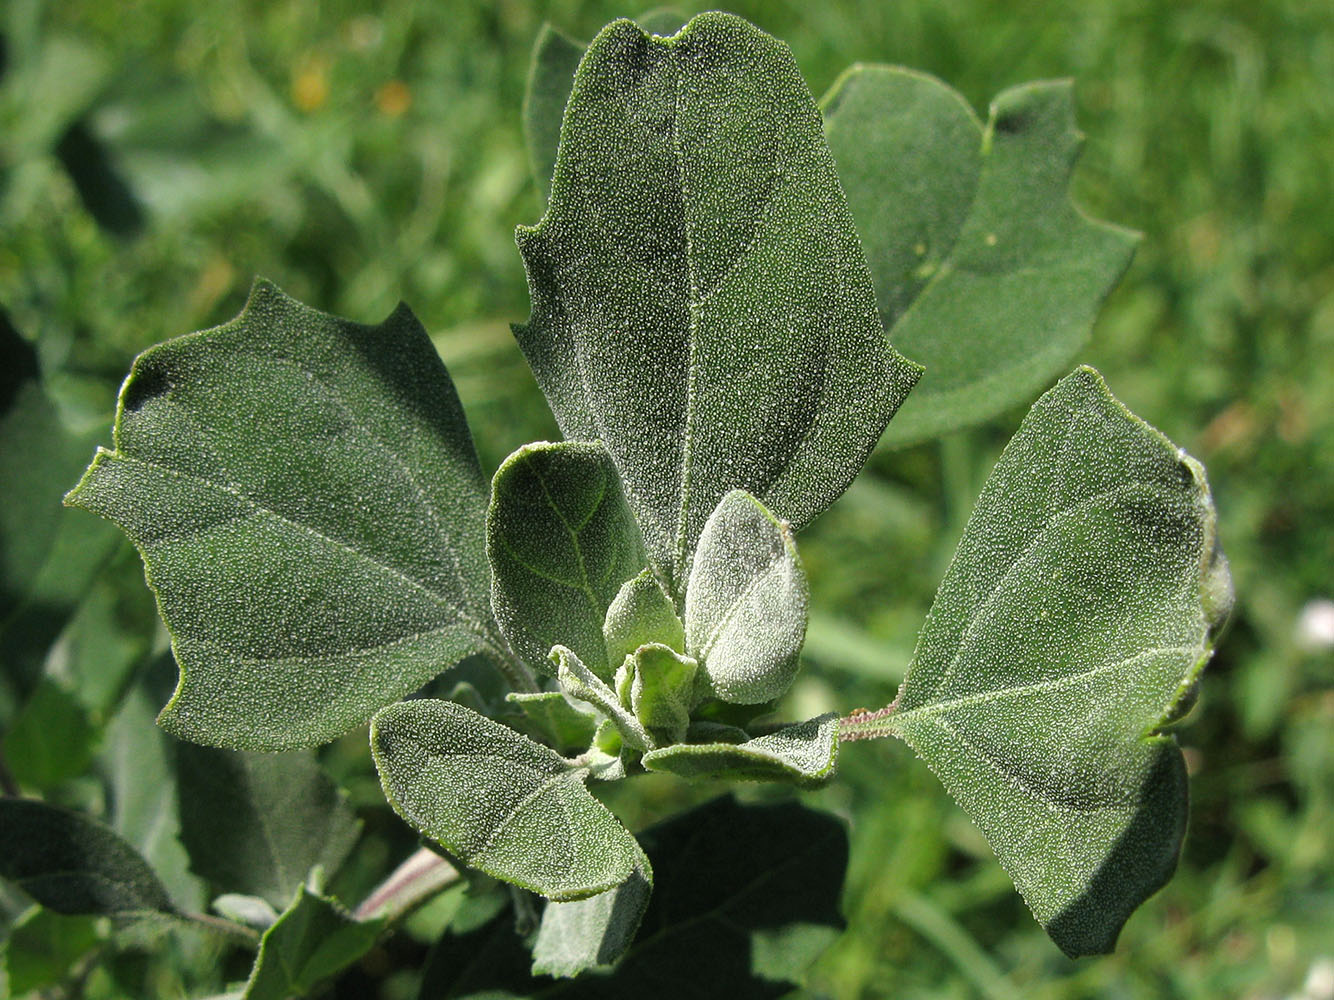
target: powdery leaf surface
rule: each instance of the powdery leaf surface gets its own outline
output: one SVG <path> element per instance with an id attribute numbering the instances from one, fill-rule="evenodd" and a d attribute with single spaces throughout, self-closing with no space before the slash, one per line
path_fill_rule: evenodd
<path id="1" fill-rule="evenodd" d="M 1214 511 L 1202 467 L 1113 399 L 1095 370 L 1082 367 L 1038 400 L 989 478 L 933 605 L 896 706 L 844 720 L 844 739 L 893 733 L 911 744 L 980 827 L 1035 915 L 1070 956 L 1111 951 L 1123 921 L 1173 872 L 1186 821 L 1186 775 L 1180 751 L 1160 729 L 1183 711 L 1231 602 L 1230 578 L 1216 540 Z"/>
<path id="2" fill-rule="evenodd" d="M 620 472 L 653 560 L 680 604 L 694 544 L 710 512 L 729 489 L 746 488 L 798 529 L 826 508 L 847 486 L 919 373 L 887 344 L 875 304 L 872 280 L 825 141 L 818 112 L 786 46 L 731 14 L 701 14 L 671 39 L 651 36 L 627 19 L 611 23 L 594 40 L 580 64 L 563 121 L 549 208 L 540 225 L 517 230 L 533 303 L 530 321 L 514 330 L 566 437 L 603 440 Z"/>
<path id="3" fill-rule="evenodd" d="M 282 749 L 325 742 L 366 721 L 377 708 L 415 689 L 469 652 L 504 648 L 490 615 L 483 533 L 487 489 L 453 384 L 420 325 L 404 306 L 377 327 L 360 325 L 311 310 L 261 280 L 238 318 L 217 328 L 169 341 L 139 356 L 121 392 L 112 451 L 101 450 L 68 501 L 118 522 L 138 547 L 181 668 L 180 684 L 158 721 L 173 734 L 196 742 L 246 749 Z"/>
<path id="4" fill-rule="evenodd" d="M 557 754 L 506 727 L 449 701 L 417 700 L 390 705 L 372 721 L 371 745 L 385 794 L 396 811 L 413 827 L 466 865 L 554 900 L 580 899 L 612 888 L 631 875 L 640 851 L 636 841 L 584 787 L 581 778 Z"/>
<path id="5" fill-rule="evenodd" d="M 902 445 L 984 420 L 1011 406 L 1029 401 L 1085 344 L 1101 303 L 1127 268 L 1137 239 L 1132 232 L 1083 216 L 1070 200 L 1068 187 L 1081 144 L 1070 81 L 1035 82 L 1007 90 L 994 100 L 985 126 L 956 91 L 931 76 L 894 67 L 862 64 L 847 71 L 823 99 L 826 134 L 873 272 L 881 313 L 897 348 L 927 368 L 922 381 L 886 433 L 886 441 Z"/>
<path id="6" fill-rule="evenodd" d="M 693 559 L 685 603 L 686 650 L 700 662 L 710 693 L 729 702 L 754 705 L 782 696 L 797 674 L 807 618 L 808 590 L 790 526 L 780 521 L 754 497 L 740 490 L 726 494 L 706 523 Z"/>
<path id="7" fill-rule="evenodd" d="M 723 742 L 696 744 L 679 744 L 652 751 L 644 755 L 642 763 L 650 771 L 666 771 L 688 779 L 717 779 L 771 781 L 783 781 L 809 787 L 819 786 L 833 776 L 837 762 L 839 729 L 837 715 L 829 714 L 738 744 Z"/>
<path id="8" fill-rule="evenodd" d="M 581 442 L 541 443 L 518 448 L 501 466 L 495 475 L 487 522 L 487 550 L 492 569 L 492 605 L 497 621 L 515 651 L 538 673 L 552 673 L 549 651 L 559 643 L 571 648 L 600 677 L 608 681 L 619 664 L 608 664 L 602 630 L 608 609 L 624 582 L 638 574 L 646 562 L 639 530 L 624 497 L 616 468 L 601 444 Z"/>
<path id="9" fill-rule="evenodd" d="M 570 902 L 551 902 L 546 905 L 533 947 L 532 973 L 563 977 L 573 977 L 590 968 L 610 966 L 623 956 L 632 944 L 650 900 L 653 884 L 653 871 L 648 859 L 641 850 L 632 875 L 615 888 L 586 899 Z"/>

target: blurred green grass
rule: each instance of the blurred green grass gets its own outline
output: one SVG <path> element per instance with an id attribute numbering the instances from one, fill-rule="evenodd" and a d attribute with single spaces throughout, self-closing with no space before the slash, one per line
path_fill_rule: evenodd
<path id="1" fill-rule="evenodd" d="M 1087 143 L 1075 191 L 1089 213 L 1143 230 L 1145 240 L 1080 359 L 1097 365 L 1126 404 L 1207 463 L 1240 601 L 1233 625 L 1206 677 L 1199 707 L 1178 731 L 1192 770 L 1192 822 L 1178 877 L 1131 919 L 1114 956 L 1076 963 L 1063 959 L 1031 920 L 979 835 L 901 745 L 850 746 L 837 784 L 815 799 L 851 818 L 853 853 L 846 897 L 849 930 L 811 973 L 810 995 L 838 997 L 1317 997 L 1304 984 L 1334 973 L 1334 655 L 1301 639 L 1297 623 L 1307 602 L 1334 595 L 1334 7 L 1302 0 L 995 5 L 979 0 L 935 3 L 742 3 L 730 7 L 788 42 L 817 97 L 851 61 L 895 62 L 938 74 L 980 108 L 1005 86 L 1043 77 L 1074 76 Z M 512 228 L 541 212 L 522 144 L 520 112 L 530 46 L 544 18 L 581 38 L 636 8 L 603 3 L 485 4 L 259 2 L 230 4 L 7 0 L 0 22 L 6 44 L 0 88 L 0 304 L 37 349 L 48 383 L 71 422 L 104 420 L 133 354 L 159 339 L 222 322 L 238 312 L 253 275 L 262 273 L 311 305 L 371 322 L 405 299 L 431 332 L 457 381 L 489 472 L 515 445 L 558 433 L 506 328 L 529 308 Z M 882 704 L 893 695 L 927 606 L 984 476 L 1021 413 L 936 445 L 874 456 L 868 473 L 802 540 L 815 610 L 806 680 L 795 696 L 818 708 Z M 622 803 L 632 823 L 680 795 L 655 783 L 642 801 Z"/>

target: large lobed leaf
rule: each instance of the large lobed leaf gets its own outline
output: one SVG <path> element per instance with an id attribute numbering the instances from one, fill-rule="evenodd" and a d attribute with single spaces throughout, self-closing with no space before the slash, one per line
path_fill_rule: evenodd
<path id="1" fill-rule="evenodd" d="M 311 310 L 261 280 L 238 318 L 220 327 L 164 343 L 139 356 L 121 392 L 113 451 L 101 450 L 68 501 L 118 522 L 140 550 L 181 668 L 180 683 L 159 721 L 173 733 L 196 742 L 248 749 L 284 749 L 331 740 L 473 651 L 503 647 L 490 616 L 483 530 L 487 489 L 455 390 L 426 334 L 404 306 L 378 326 L 363 326 Z"/>
<path id="2" fill-rule="evenodd" d="M 580 776 L 559 755 L 506 727 L 449 701 L 419 700 L 394 704 L 378 713 L 372 724 L 371 747 L 384 790 L 392 806 L 410 825 L 465 864 L 554 900 L 573 900 L 591 896 L 618 885 L 631 875 L 640 853 L 636 841 L 584 787 Z"/>
<path id="3" fill-rule="evenodd" d="M 1068 187 L 1082 139 L 1075 122 L 1072 88 L 1068 81 L 1030 83 L 1005 91 L 994 100 L 985 127 L 958 93 L 933 77 L 889 66 L 858 65 L 846 72 L 822 100 L 827 137 L 872 269 L 882 315 L 897 347 L 927 368 L 921 382 L 886 432 L 886 441 L 903 445 L 983 420 L 1030 398 L 1068 362 L 1087 338 L 1099 307 L 1128 265 L 1136 239 L 1132 232 L 1084 217 L 1070 201 Z"/>
<path id="4" fill-rule="evenodd" d="M 529 277 L 533 316 L 515 333 L 567 437 L 602 440 L 618 467 L 653 560 L 680 607 L 693 550 L 706 519 L 729 489 L 746 489 L 799 529 L 845 490 L 919 373 L 887 344 L 875 304 L 872 280 L 822 132 L 819 114 L 786 46 L 734 16 L 714 12 L 697 17 L 672 38 L 651 37 L 629 20 L 614 21 L 592 42 L 579 67 L 564 118 L 548 211 L 539 225 L 516 233 Z"/>
<path id="5" fill-rule="evenodd" d="M 1186 779 L 1181 754 L 1162 728 L 1183 711 L 1231 602 L 1230 578 L 1216 540 L 1214 511 L 1202 467 L 1114 400 L 1095 371 L 1082 367 L 1038 400 L 989 478 L 933 605 L 898 700 L 890 709 L 853 716 L 841 726 L 845 740 L 894 733 L 912 745 L 981 828 L 1035 915 L 1062 949 L 1072 955 L 1108 952 L 1129 913 L 1171 877 L 1186 821 Z"/>

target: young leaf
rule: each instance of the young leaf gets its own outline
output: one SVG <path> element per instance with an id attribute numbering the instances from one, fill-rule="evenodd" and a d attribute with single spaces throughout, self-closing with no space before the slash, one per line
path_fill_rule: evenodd
<path id="1" fill-rule="evenodd" d="M 738 489 L 723 497 L 702 531 L 691 570 L 685 605 L 686 650 L 699 661 L 711 693 L 726 701 L 744 704 L 767 702 L 783 694 L 796 676 L 805 632 L 808 590 L 789 525 L 779 520 L 754 497 Z"/>
<path id="2" fill-rule="evenodd" d="M 526 445 L 512 454 L 495 474 L 487 522 L 487 550 L 492 569 L 491 600 L 497 622 L 513 648 L 534 670 L 550 673 L 549 651 L 556 643 L 572 648 L 601 679 L 610 680 L 617 664 L 608 665 L 602 630 L 607 610 L 624 581 L 636 575 L 646 563 L 639 530 L 624 499 L 617 471 L 605 449 L 598 443 L 564 442 Z"/>
<path id="3" fill-rule="evenodd" d="M 661 643 L 680 653 L 685 651 L 684 625 L 676 614 L 670 597 L 650 570 L 646 569 L 638 576 L 624 584 L 608 608 L 603 630 L 608 663 L 617 668 L 642 645 L 649 643 Z"/>
<path id="4" fill-rule="evenodd" d="M 839 727 L 837 716 L 831 713 L 742 743 L 719 742 L 699 744 L 679 744 L 651 751 L 642 758 L 643 767 L 651 771 L 667 771 L 689 779 L 718 779 L 768 781 L 784 781 L 806 787 L 822 785 L 833 776 L 837 760 Z"/>
<path id="5" fill-rule="evenodd" d="M 175 913 L 174 907 L 151 868 L 138 853 L 108 827 L 78 813 L 31 799 L 0 798 L 0 877 L 7 878 L 45 907 L 63 914 L 114 914 Z"/>
<path id="6" fill-rule="evenodd" d="M 579 778 L 556 753 L 497 723 L 450 702 L 419 700 L 395 704 L 380 711 L 372 722 L 371 745 L 386 796 L 397 812 L 413 827 L 467 865 L 552 899 L 569 900 L 595 895 L 623 882 L 631 874 L 640 848 L 610 812 L 588 793 Z"/>
<path id="7" fill-rule="evenodd" d="M 843 738 L 898 734 L 918 752 L 983 831 L 1030 907 L 1056 943 L 1070 956 L 1108 952 L 1128 915 L 1171 876 L 1187 818 L 1185 770 L 1175 742 L 1159 730 L 1184 708 L 1232 598 L 1227 566 L 1217 546 L 1214 510 L 1201 466 L 1113 399 L 1096 371 L 1082 367 L 1038 400 L 988 479 L 922 632 L 912 665 L 895 707 L 844 719 Z"/>
<path id="8" fill-rule="evenodd" d="M 381 920 L 356 921 L 334 900 L 311 892 L 303 885 L 278 919 L 263 935 L 258 955 L 244 994 L 245 1000 L 284 1000 L 307 995 L 320 983 L 353 964 L 371 949 L 384 926 Z"/>
<path id="9" fill-rule="evenodd" d="M 634 714 L 660 747 L 684 740 L 690 721 L 690 711 L 694 703 L 694 682 L 698 666 L 694 659 L 680 654 L 664 644 L 645 644 L 637 650 L 632 659 L 633 673 L 630 683 L 630 700 Z"/>
<path id="10" fill-rule="evenodd" d="M 517 230 L 533 302 L 531 320 L 515 332 L 566 437 L 603 440 L 620 471 L 653 561 L 680 604 L 693 548 L 708 515 L 729 489 L 746 488 L 799 529 L 827 507 L 847 486 L 919 373 L 887 345 L 875 305 L 873 283 L 823 135 L 819 114 L 786 46 L 733 15 L 709 13 L 695 18 L 673 38 L 651 37 L 629 20 L 614 21 L 595 38 L 579 67 L 563 123 L 549 208 L 539 226 Z"/>
<path id="11" fill-rule="evenodd" d="M 1030 398 L 1057 373 L 1086 341 L 1100 305 L 1127 268 L 1137 238 L 1132 232 L 1082 216 L 1069 199 L 1070 178 L 1082 139 L 1075 123 L 1072 89 L 1068 81 L 1032 83 L 1006 91 L 995 99 L 985 129 L 958 92 L 930 76 L 889 66 L 856 66 L 845 73 L 822 101 L 828 140 L 873 272 L 882 315 L 897 347 L 926 366 L 923 380 L 886 432 L 886 441 L 902 445 L 981 421 Z"/>
<path id="12" fill-rule="evenodd" d="M 534 179 L 545 203 L 549 196 L 552 176 L 556 159 L 561 119 L 570 91 L 575 71 L 586 47 L 545 22 L 534 45 L 522 112 L 524 134 Z"/>
<path id="13" fill-rule="evenodd" d="M 653 884 L 652 866 L 641 849 L 632 875 L 617 887 L 587 899 L 570 902 L 551 902 L 546 905 L 533 947 L 532 973 L 561 977 L 573 977 L 590 968 L 612 965 L 630 948 L 650 900 Z"/>
<path id="14" fill-rule="evenodd" d="M 367 720 L 376 709 L 416 688 L 471 651 L 504 648 L 490 618 L 483 527 L 487 490 L 452 382 L 418 322 L 402 307 L 379 326 L 359 325 L 308 309 L 261 280 L 240 316 L 222 327 L 167 342 L 139 356 L 121 392 L 113 451 L 101 451 L 67 501 L 119 522 L 141 552 L 181 669 L 181 682 L 159 720 L 171 733 L 196 742 L 247 749 L 282 749 L 324 742 Z"/>
<path id="15" fill-rule="evenodd" d="M 510 692 L 505 700 L 519 706 L 529 722 L 537 728 L 557 751 L 580 751 L 589 747 L 595 735 L 597 723 L 597 716 L 589 710 L 575 707 L 562 691 Z"/>
<path id="16" fill-rule="evenodd" d="M 219 750 L 182 743 L 175 748 L 182 841 L 190 856 L 191 870 L 224 891 L 260 896 L 279 909 L 290 902 L 293 891 L 306 882 L 312 868 L 318 866 L 331 877 L 354 846 L 361 828 L 358 819 L 309 751 L 263 754 Z"/>
<path id="17" fill-rule="evenodd" d="M 627 708 L 620 696 L 580 661 L 577 655 L 563 646 L 558 645 L 553 647 L 551 658 L 558 666 L 558 679 L 566 694 L 597 707 L 616 728 L 627 745 L 639 751 L 655 744 L 637 719 Z"/>

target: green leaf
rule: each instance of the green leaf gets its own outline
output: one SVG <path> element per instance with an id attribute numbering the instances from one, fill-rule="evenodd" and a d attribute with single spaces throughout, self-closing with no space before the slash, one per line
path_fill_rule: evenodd
<path id="1" fill-rule="evenodd" d="M 40 907 L 32 907 L 11 928 L 3 947 L 8 984 L 0 976 L 0 991 L 6 984 L 8 989 L 0 994 L 9 997 L 23 997 L 33 991 L 56 986 L 69 977 L 71 969 L 80 958 L 100 944 L 96 918 L 89 916 L 68 916 Z M 49 990 L 46 996 L 61 995 L 63 991 Z"/>
<path id="2" fill-rule="evenodd" d="M 818 112 L 786 46 L 731 14 L 709 13 L 695 18 L 673 39 L 651 37 L 629 20 L 614 21 L 594 39 L 578 70 L 563 124 L 549 208 L 539 226 L 517 230 L 533 302 L 531 320 L 515 332 L 566 437 L 603 440 L 620 472 L 654 563 L 680 606 L 693 547 L 709 514 L 729 489 L 746 488 L 799 529 L 822 511 L 846 488 L 919 372 L 889 347 L 876 310 L 872 280 L 825 141 Z"/>
<path id="3" fill-rule="evenodd" d="M 330 877 L 352 850 L 360 831 L 360 821 L 309 751 L 267 754 L 220 750 L 181 743 L 176 748 L 182 842 L 190 855 L 191 870 L 224 891 L 260 896 L 280 910 L 317 865 Z"/>
<path id="4" fill-rule="evenodd" d="M 0 747 L 15 779 L 25 788 L 49 790 L 83 772 L 94 756 L 100 732 L 89 717 L 89 713 L 72 691 L 48 677 L 43 677 L 0 742 Z"/>
<path id="5" fill-rule="evenodd" d="M 507 695 L 507 701 L 518 705 L 527 719 L 547 740 L 552 747 L 561 752 L 577 752 L 588 748 L 593 740 L 597 725 L 596 715 L 571 703 L 562 691 L 543 692 L 512 692 Z"/>
<path id="6" fill-rule="evenodd" d="M 704 527 L 691 570 L 685 605 L 686 650 L 699 661 L 710 692 L 725 701 L 746 704 L 765 703 L 783 694 L 796 676 L 806 623 L 808 589 L 789 525 L 779 520 L 754 497 L 742 491 L 732 491 L 722 499 Z"/>
<path id="7" fill-rule="evenodd" d="M 619 732 L 626 745 L 634 749 L 641 750 L 655 743 L 632 713 L 628 710 L 620 696 L 580 661 L 577 655 L 563 646 L 553 647 L 551 658 L 558 666 L 558 679 L 566 694 L 591 704 L 604 713 Z"/>
<path id="8" fill-rule="evenodd" d="M 921 383 L 887 430 L 886 441 L 899 446 L 984 420 L 1031 397 L 1065 366 L 1086 340 L 1101 303 L 1127 268 L 1137 237 L 1127 230 L 1087 218 L 1070 201 L 1068 188 L 1083 136 L 1076 127 L 1071 83 L 1067 81 L 1032 83 L 1006 91 L 995 99 L 985 128 L 958 92 L 932 77 L 890 66 L 853 66 L 825 96 L 826 133 L 873 272 L 882 315 L 896 346 L 927 368 Z"/>
<path id="9" fill-rule="evenodd" d="M 538 980 L 524 973 L 526 954 L 508 913 L 470 935 L 447 935 L 434 950 L 423 973 L 422 998 L 532 997 L 610 1000 L 628 997 L 692 996 L 768 1000 L 790 995 L 792 982 L 843 927 L 838 905 L 848 858 L 847 831 L 838 819 L 791 802 L 774 805 L 745 805 L 721 797 L 644 832 L 644 844 L 654 872 L 655 890 L 633 944 L 611 972 L 590 969 L 576 980 Z M 589 956 L 595 934 L 580 942 L 552 943 L 542 958 L 567 971 Z"/>
<path id="10" fill-rule="evenodd" d="M 646 569 L 638 576 L 624 584 L 608 608 L 603 627 L 603 635 L 607 653 L 607 662 L 617 668 L 642 645 L 649 643 L 661 643 L 680 653 L 685 651 L 684 625 L 677 615 L 671 599 L 651 570 Z"/>
<path id="11" fill-rule="evenodd" d="M 625 663 L 633 672 L 629 687 L 631 706 L 636 717 L 660 747 L 684 740 L 690 721 L 690 711 L 694 704 L 694 683 L 698 667 L 697 661 L 661 644 L 645 644 Z"/>
<path id="12" fill-rule="evenodd" d="M 645 562 L 639 530 L 625 501 L 617 471 L 605 449 L 598 443 L 565 442 L 526 445 L 512 454 L 495 474 L 487 520 L 487 550 L 492 569 L 491 599 L 496 619 L 514 650 L 535 670 L 550 673 L 549 650 L 558 643 L 573 649 L 598 676 L 609 681 L 615 668 L 608 666 L 602 630 L 608 607 L 625 581 L 639 573 Z"/>
<path id="13" fill-rule="evenodd" d="M 893 733 L 911 744 L 980 827 L 1035 915 L 1059 946 L 1071 956 L 1111 951 L 1122 923 L 1174 870 L 1186 819 L 1186 771 L 1174 740 L 1159 731 L 1184 708 L 1232 600 L 1227 565 L 1217 546 L 1214 510 L 1201 465 L 1115 401 L 1095 370 L 1082 367 L 1037 401 L 986 484 L 924 627 L 910 671 L 894 707 L 843 720 L 844 739 Z"/>
<path id="14" fill-rule="evenodd" d="M 486 487 L 452 382 L 416 319 L 403 306 L 379 326 L 359 325 L 308 309 L 261 280 L 238 318 L 220 327 L 167 342 L 139 356 L 121 392 L 113 451 L 101 451 L 68 500 L 120 523 L 139 549 L 181 667 L 181 682 L 159 720 L 171 733 L 199 743 L 268 750 L 314 745 L 365 722 L 378 707 L 410 692 L 471 651 L 504 648 L 490 619 L 483 537 Z"/>
<path id="15" fill-rule="evenodd" d="M 714 779 L 769 781 L 784 781 L 806 787 L 817 787 L 832 778 L 837 761 L 839 728 L 837 716 L 831 713 L 739 744 L 720 742 L 668 746 L 645 754 L 641 762 L 649 771 L 666 771 L 691 780 Z"/>
<path id="16" fill-rule="evenodd" d="M 548 23 L 544 23 L 534 44 L 522 111 L 524 133 L 534 179 L 545 203 L 549 196 L 558 145 L 562 117 L 575 72 L 586 47 Z"/>
<path id="17" fill-rule="evenodd" d="M 552 899 L 571 900 L 593 895 L 619 884 L 631 875 L 639 849 L 634 839 L 584 787 L 580 777 L 556 753 L 495 722 L 447 701 L 419 700 L 395 704 L 381 711 L 372 722 L 371 745 L 386 796 L 396 811 L 415 829 L 469 866 Z"/>
<path id="18" fill-rule="evenodd" d="M 615 888 L 587 899 L 570 902 L 551 902 L 547 904 L 533 946 L 532 973 L 561 977 L 572 977 L 591 968 L 612 965 L 623 956 L 632 944 L 650 900 L 653 886 L 653 874 L 650 862 L 641 849 L 631 876 Z"/>
<path id="19" fill-rule="evenodd" d="M 138 853 L 109 828 L 89 817 L 35 800 L 0 797 L 0 877 L 7 878 L 45 907 L 63 914 L 115 914 L 174 913 L 174 907 L 153 871 Z"/>
<path id="20" fill-rule="evenodd" d="M 303 885 L 277 921 L 263 934 L 258 955 L 244 994 L 245 1000 L 279 1000 L 306 995 L 322 982 L 355 963 L 371 949 L 383 928 L 382 920 L 356 921 L 334 900 L 311 892 Z"/>

